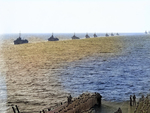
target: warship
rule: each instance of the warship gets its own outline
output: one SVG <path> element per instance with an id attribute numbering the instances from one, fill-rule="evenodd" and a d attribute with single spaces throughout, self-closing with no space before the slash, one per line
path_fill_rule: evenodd
<path id="1" fill-rule="evenodd" d="M 113 32 L 112 34 L 111 32 L 111 36 L 114 36 Z"/>
<path id="2" fill-rule="evenodd" d="M 96 37 L 97 37 L 96 33 L 95 32 L 93 36 Z"/>
<path id="3" fill-rule="evenodd" d="M 26 40 L 22 40 L 21 37 L 21 33 L 19 33 L 19 37 L 15 40 L 14 41 L 15 46 L 17 44 L 29 43 L 28 42 L 28 40 L 24 39 Z"/>
<path id="4" fill-rule="evenodd" d="M 80 39 L 80 38 L 75 36 L 75 32 L 74 35 L 73 34 L 72 39 Z"/>
<path id="5" fill-rule="evenodd" d="M 116 33 L 117 36 L 119 36 L 119 33 Z"/>
<path id="6" fill-rule="evenodd" d="M 105 36 L 108 37 L 109 36 L 106 32 Z"/>
<path id="7" fill-rule="evenodd" d="M 146 30 L 145 33 L 146 34 L 148 34 Z"/>
<path id="8" fill-rule="evenodd" d="M 52 32 L 52 35 L 49 39 L 48 37 L 48 41 L 59 41 L 59 39 L 55 37 L 55 39 Z"/>
<path id="9" fill-rule="evenodd" d="M 90 35 L 89 37 L 88 32 L 85 36 L 86 38 L 90 38 Z"/>

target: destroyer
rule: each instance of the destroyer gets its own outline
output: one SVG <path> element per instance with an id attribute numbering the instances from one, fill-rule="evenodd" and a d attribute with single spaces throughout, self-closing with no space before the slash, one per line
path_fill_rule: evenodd
<path id="1" fill-rule="evenodd" d="M 96 37 L 97 37 L 96 33 L 95 32 L 93 36 Z"/>
<path id="2" fill-rule="evenodd" d="M 19 38 L 17 38 L 14 42 L 15 45 L 18 44 L 28 43 L 28 40 L 24 39 L 26 40 L 22 40 L 21 37 L 21 33 L 19 33 Z"/>
<path id="3" fill-rule="evenodd" d="M 86 38 L 90 38 L 90 35 L 89 37 L 88 32 L 85 36 Z"/>
<path id="4" fill-rule="evenodd" d="M 74 35 L 73 34 L 72 39 L 81 39 L 79 37 L 75 36 L 75 32 Z"/>
<path id="5" fill-rule="evenodd" d="M 59 41 L 59 39 L 55 37 L 55 39 L 52 32 L 52 35 L 49 39 L 48 37 L 48 41 Z"/>
<path id="6" fill-rule="evenodd" d="M 108 37 L 109 36 L 106 32 L 105 36 Z"/>
<path id="7" fill-rule="evenodd" d="M 112 34 L 111 32 L 111 36 L 114 36 L 113 32 Z"/>

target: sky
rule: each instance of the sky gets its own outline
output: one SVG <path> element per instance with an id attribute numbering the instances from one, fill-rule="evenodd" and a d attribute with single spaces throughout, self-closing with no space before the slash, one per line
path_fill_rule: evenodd
<path id="1" fill-rule="evenodd" d="M 145 30 L 150 30 L 150 1 L 148 0 L 0 0 L 0 34 L 7 33 L 17 33 L 21 31 L 23 33 L 66 33 L 91 33 L 95 32 L 99 33 L 120 32 L 145 32 Z"/>

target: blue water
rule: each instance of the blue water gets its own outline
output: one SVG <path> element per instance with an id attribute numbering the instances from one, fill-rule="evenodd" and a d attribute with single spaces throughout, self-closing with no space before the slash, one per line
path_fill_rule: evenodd
<path id="1" fill-rule="evenodd" d="M 0 113 L 5 113 L 6 112 L 7 106 L 6 107 L 7 103 L 7 91 L 5 79 L 5 76 L 2 76 L 0 73 Z"/>
<path id="2" fill-rule="evenodd" d="M 4 77 L 6 77 L 4 73 L 3 74 L 4 71 L 2 69 L 4 63 L 2 58 L 2 54 L 0 54 L 0 113 L 5 113 L 7 108 L 7 91 L 6 82 L 6 78 Z M 0 51 L 1 49 L 2 39 L 1 41 L 0 39 Z"/>
<path id="3" fill-rule="evenodd" d="M 126 45 L 125 49 L 123 50 L 121 54 L 114 56 L 108 53 L 106 56 L 112 56 L 110 57 L 98 56 L 86 58 L 75 62 L 69 63 L 67 67 L 62 67 L 61 71 L 56 74 L 60 75 L 59 79 L 62 83 L 62 85 L 66 91 L 70 92 L 72 95 L 76 96 L 82 93 L 87 91 L 92 92 L 98 92 L 104 97 L 102 98 L 106 100 L 117 101 L 122 101 L 127 100 L 129 99 L 129 95 L 135 93 L 138 97 L 142 94 L 148 94 L 150 91 L 150 55 L 150 45 L 149 47 L 150 41 L 150 35 L 144 35 L 144 33 L 118 33 L 122 36 L 124 36 L 123 40 Z M 6 85 L 5 76 L 0 74 L 0 112 L 5 112 L 7 107 L 6 108 L 7 102 L 7 89 Z M 35 37 L 47 40 L 51 35 L 51 33 L 43 34 L 37 34 L 31 33 L 33 34 L 22 33 L 21 37 L 25 39 L 32 38 L 30 37 Z M 58 37 L 61 40 L 66 40 L 70 39 L 73 35 L 73 33 L 54 33 L 54 36 Z M 18 34 L 2 34 L 1 36 L 0 34 L 0 39 L 14 39 L 18 38 Z M 85 38 L 85 33 L 76 33 L 76 37 L 77 36 L 81 38 Z M 104 33 L 97 33 L 98 36 L 103 36 L 106 34 Z M 93 32 L 88 34 L 92 37 L 93 36 Z"/>
<path id="4" fill-rule="evenodd" d="M 68 64 L 68 66 L 64 67 L 60 73 L 60 81 L 61 81 L 64 88 L 73 95 L 76 96 L 82 93 L 83 92 L 98 92 L 102 95 L 104 100 L 115 101 L 124 101 L 129 100 L 129 96 L 134 94 L 138 97 L 142 95 L 143 94 L 145 95 L 150 93 L 150 45 L 149 47 L 150 41 L 150 36 L 143 35 L 139 36 L 127 36 L 123 38 L 123 42 L 126 43 L 126 47 L 123 49 L 122 53 L 115 56 L 110 54 L 106 55 L 111 57 L 102 56 L 89 58 L 85 58 L 85 59 Z"/>

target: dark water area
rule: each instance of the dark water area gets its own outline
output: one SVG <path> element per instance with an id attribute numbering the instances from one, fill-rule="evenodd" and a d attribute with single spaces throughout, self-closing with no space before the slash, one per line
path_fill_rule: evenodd
<path id="1" fill-rule="evenodd" d="M 60 73 L 60 81 L 61 81 L 64 88 L 74 96 L 78 96 L 80 94 L 84 92 L 98 92 L 102 95 L 104 100 L 119 102 L 121 101 L 125 101 L 129 100 L 129 96 L 135 94 L 138 98 L 142 95 L 146 95 L 150 93 L 150 45 L 149 47 L 150 41 L 150 35 L 138 35 L 136 36 L 126 36 L 122 37 L 123 41 L 126 45 L 122 53 L 114 56 L 114 55 L 108 53 L 103 56 L 88 58 L 68 64 L 68 66 L 64 67 Z M 110 56 L 112 57 L 107 57 Z"/>

